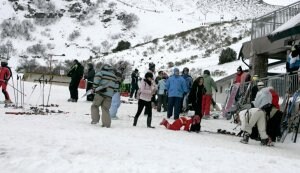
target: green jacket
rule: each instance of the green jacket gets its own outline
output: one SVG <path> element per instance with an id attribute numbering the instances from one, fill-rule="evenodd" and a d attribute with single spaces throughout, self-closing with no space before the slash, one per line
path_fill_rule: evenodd
<path id="1" fill-rule="evenodd" d="M 216 92 L 217 88 L 215 81 L 210 77 L 212 76 L 205 74 L 203 75 L 204 81 L 204 85 L 206 90 L 206 94 L 212 95 L 212 88 L 214 88 Z"/>

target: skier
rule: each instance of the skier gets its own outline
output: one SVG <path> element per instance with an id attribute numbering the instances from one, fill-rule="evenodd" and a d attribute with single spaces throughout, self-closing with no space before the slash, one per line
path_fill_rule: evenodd
<path id="1" fill-rule="evenodd" d="M 8 63 L 6 59 L 1 59 L 0 76 L 0 87 L 2 87 L 2 93 L 3 93 L 5 97 L 5 101 L 4 102 L 5 104 L 9 104 L 13 102 L 11 101 L 8 93 L 6 89 L 7 87 L 8 80 L 10 79 L 11 75 L 11 73 L 9 68 L 8 65 L 7 67 Z"/>
<path id="2" fill-rule="evenodd" d="M 133 126 L 136 126 L 137 124 L 138 119 L 141 113 L 145 106 L 145 111 L 143 112 L 147 112 L 147 127 L 149 128 L 153 128 L 155 127 L 151 126 L 152 116 L 152 112 L 151 99 L 154 93 L 155 94 L 156 92 L 155 83 L 153 79 L 153 75 L 151 72 L 147 72 L 145 75 L 145 77 L 142 81 L 140 87 L 139 94 L 138 92 L 139 97 L 138 104 L 138 109 L 134 118 Z"/>
<path id="3" fill-rule="evenodd" d="M 96 124 L 98 123 L 100 119 L 99 108 L 101 105 L 102 115 L 102 127 L 107 127 L 108 129 L 111 125 L 111 120 L 109 112 L 109 107 L 110 109 L 113 94 L 118 91 L 117 77 L 116 76 L 113 69 L 110 65 L 106 64 L 104 64 L 100 69 L 100 71 L 95 74 L 95 76 L 93 86 L 93 93 L 95 93 L 94 99 L 92 104 L 91 107 L 91 116 L 92 120 L 91 124 Z"/>
<path id="4" fill-rule="evenodd" d="M 77 59 L 75 59 L 71 68 L 67 75 L 69 77 L 71 77 L 71 81 L 69 85 L 70 97 L 71 98 L 67 100 L 70 102 L 77 102 L 78 98 L 78 87 L 81 79 L 82 79 L 84 71 L 84 67 L 79 62 Z"/>
<path id="5" fill-rule="evenodd" d="M 281 120 L 283 115 L 282 112 L 272 105 L 273 104 L 268 103 L 261 108 L 253 108 L 239 112 L 239 119 L 241 123 L 242 130 L 245 132 L 243 138 L 240 142 L 246 144 L 248 143 L 249 139 L 249 138 L 256 139 L 260 139 L 261 141 L 261 145 L 263 145 L 272 146 L 275 141 L 277 136 L 278 138 L 281 134 L 280 125 L 281 127 Z"/>
<path id="6" fill-rule="evenodd" d="M 176 130 L 176 131 L 181 129 L 183 126 L 185 131 L 196 132 L 200 132 L 201 128 L 200 124 L 201 120 L 200 116 L 199 115 L 195 115 L 190 118 L 184 117 L 180 117 L 180 118 L 176 120 L 171 124 L 164 118 L 160 124 L 160 125 L 164 125 L 167 129 L 172 130 Z"/>
<path id="7" fill-rule="evenodd" d="M 136 69 L 132 72 L 131 77 L 132 81 L 131 79 L 131 85 L 130 98 L 132 98 L 134 94 L 134 98 L 138 97 L 137 96 L 137 92 L 139 88 L 138 85 L 138 81 L 139 75 L 138 71 L 139 73 L 138 69 Z"/>
<path id="8" fill-rule="evenodd" d="M 87 85 L 86 90 L 87 91 L 93 88 L 93 82 L 95 74 L 95 72 L 94 67 L 92 63 L 88 63 L 88 70 L 86 75 L 84 75 L 84 79 L 88 80 L 87 81 Z M 93 101 L 94 95 L 92 94 L 88 95 L 87 96 L 87 101 Z"/>

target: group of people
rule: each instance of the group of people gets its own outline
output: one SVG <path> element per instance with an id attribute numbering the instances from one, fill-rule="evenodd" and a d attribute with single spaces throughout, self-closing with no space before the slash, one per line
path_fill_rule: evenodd
<path id="1" fill-rule="evenodd" d="M 134 118 L 133 126 L 136 126 L 139 117 L 144 107 L 145 107 L 144 115 L 147 115 L 147 127 L 151 128 L 152 110 L 154 107 L 159 112 L 163 111 L 167 113 L 167 119 L 173 117 L 177 125 L 181 123 L 190 125 L 196 122 L 199 130 L 193 130 L 196 131 L 200 131 L 200 123 L 202 118 L 209 118 L 210 114 L 210 106 L 212 102 L 212 90 L 218 91 L 215 81 L 211 78 L 209 70 L 205 70 L 203 76 L 199 76 L 194 80 L 189 74 L 189 69 L 185 66 L 181 75 L 178 68 L 173 68 L 173 73 L 169 76 L 163 71 L 159 71 L 157 77 L 155 77 L 155 64 L 151 63 L 149 65 L 149 69 L 139 84 L 138 83 L 138 71 L 136 68 L 131 76 L 132 78 L 130 98 L 133 97 L 135 92 L 138 100 L 138 109 Z M 194 115 L 188 122 L 186 117 L 179 117 L 181 112 L 187 112 L 189 109 L 189 105 L 191 105 L 191 109 L 195 111 Z M 166 119 L 164 119 L 161 124 L 171 128 Z M 169 129 L 175 129 L 174 127 Z"/>

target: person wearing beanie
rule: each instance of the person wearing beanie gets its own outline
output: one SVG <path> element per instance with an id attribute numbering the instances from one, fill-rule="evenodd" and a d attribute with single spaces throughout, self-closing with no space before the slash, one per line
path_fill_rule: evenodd
<path id="1" fill-rule="evenodd" d="M 218 92 L 216 84 L 212 77 L 210 75 L 210 71 L 208 70 L 204 70 L 204 74 L 203 76 L 204 82 L 204 86 L 206 90 L 206 92 L 202 97 L 202 111 L 203 119 L 209 119 L 210 117 L 210 108 L 212 96 L 212 89 L 216 90 L 214 91 L 217 92 Z"/>
<path id="2" fill-rule="evenodd" d="M 179 118 L 180 110 L 183 97 L 188 91 L 186 83 L 183 77 L 179 75 L 179 70 L 178 68 L 174 68 L 172 77 L 171 75 L 166 82 L 166 89 L 168 93 L 168 103 L 167 118 L 170 118 L 173 114 L 173 109 L 174 111 L 174 118 L 175 120 Z"/>
<path id="3" fill-rule="evenodd" d="M 78 87 L 81 79 L 82 79 L 84 71 L 84 68 L 79 61 L 75 59 L 71 68 L 67 75 L 69 77 L 71 77 L 71 81 L 69 85 L 70 97 L 68 100 L 68 102 L 77 102 L 78 98 Z"/>
<path id="4" fill-rule="evenodd" d="M 10 79 L 11 75 L 11 71 L 8 66 L 8 63 L 6 59 L 1 59 L 0 76 L 0 86 L 2 89 L 2 93 L 4 94 L 5 98 L 5 104 L 9 104 L 13 102 L 11 101 L 8 93 L 6 89 L 7 89 L 8 80 Z"/>
<path id="5" fill-rule="evenodd" d="M 145 76 L 141 83 L 138 95 L 138 109 L 135 115 L 134 119 L 133 126 L 136 126 L 137 124 L 138 119 L 144 108 L 145 106 L 145 111 L 143 112 L 147 112 L 147 127 L 150 128 L 155 128 L 151 125 L 152 119 L 152 109 L 151 100 L 152 96 L 156 93 L 156 89 L 154 84 L 153 75 L 151 72 L 147 72 L 145 75 Z"/>

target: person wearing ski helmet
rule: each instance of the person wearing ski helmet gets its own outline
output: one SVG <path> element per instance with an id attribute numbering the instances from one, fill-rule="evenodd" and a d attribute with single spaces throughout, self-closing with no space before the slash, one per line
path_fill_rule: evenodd
<path id="1" fill-rule="evenodd" d="M 3 93 L 5 97 L 5 101 L 4 101 L 6 104 L 11 103 L 13 102 L 11 101 L 8 93 L 6 89 L 7 89 L 7 87 L 8 81 L 11 76 L 11 73 L 7 65 L 8 65 L 7 59 L 2 58 L 1 60 L 0 75 L 0 86 L 2 89 L 2 93 Z"/>

